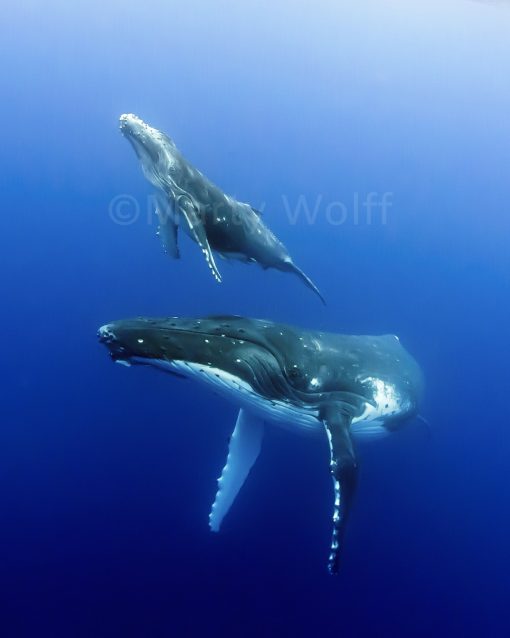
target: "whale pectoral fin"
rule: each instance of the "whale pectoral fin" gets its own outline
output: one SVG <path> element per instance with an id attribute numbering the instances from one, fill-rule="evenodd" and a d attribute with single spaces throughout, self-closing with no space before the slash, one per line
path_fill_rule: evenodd
<path id="1" fill-rule="evenodd" d="M 161 241 L 165 251 L 169 256 L 175 259 L 180 258 L 180 253 L 178 245 L 178 221 L 176 215 L 167 201 L 160 197 L 157 197 L 155 211 L 158 218 L 159 224 L 157 233 Z"/>
<path id="2" fill-rule="evenodd" d="M 333 532 L 328 567 L 331 574 L 336 574 L 339 570 L 346 524 L 351 507 L 357 483 L 357 463 L 349 430 L 351 421 L 351 417 L 336 406 L 332 405 L 327 407 L 324 411 L 322 418 L 329 440 L 331 457 L 330 464 L 330 469 L 333 480 L 334 488 Z"/>
<path id="3" fill-rule="evenodd" d="M 205 257 L 207 263 L 215 279 L 221 283 L 221 276 L 215 262 L 205 229 L 196 206 L 187 197 L 183 197 L 179 202 L 179 208 L 186 222 L 193 237 L 200 247 Z"/>
<path id="4" fill-rule="evenodd" d="M 229 450 L 226 464 L 218 481 L 218 490 L 209 517 L 209 526 L 212 531 L 218 532 L 224 517 L 228 512 L 238 493 L 245 481 L 260 452 L 263 433 L 263 422 L 241 408 L 229 445 Z"/>

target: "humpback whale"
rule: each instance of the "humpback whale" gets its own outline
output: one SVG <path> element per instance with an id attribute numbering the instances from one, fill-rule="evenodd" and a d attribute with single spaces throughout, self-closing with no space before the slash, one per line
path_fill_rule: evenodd
<path id="1" fill-rule="evenodd" d="M 227 461 L 218 483 L 218 490 L 209 517 L 210 529 L 217 532 L 259 454 L 264 427 L 272 424 L 286 426 L 296 432 L 307 430 L 320 432 L 328 439 L 330 452 L 329 467 L 333 482 L 333 532 L 328 565 L 330 573 L 338 573 L 346 524 L 356 488 L 358 466 L 353 439 L 357 436 L 376 436 L 394 431 L 417 412 L 422 392 L 423 380 L 419 366 L 394 335 L 374 336 L 355 336 L 304 330 L 288 325 L 237 316 L 212 316 L 203 318 L 139 318 L 116 321 L 99 328 L 99 341 L 106 345 L 113 360 L 126 365 L 137 364 L 154 366 L 174 375 L 187 377 L 209 386 L 236 404 L 240 409 L 229 445 Z"/>
<path id="2" fill-rule="evenodd" d="M 265 269 L 272 268 L 295 274 L 325 302 L 321 294 L 313 282 L 293 261 L 284 245 L 271 231 L 262 220 L 261 213 L 245 203 L 240 202 L 224 193 L 186 160 L 169 137 L 161 131 L 150 126 L 133 114 L 123 114 L 120 118 L 120 130 L 130 143 L 140 161 L 143 172 L 148 181 L 158 189 L 156 212 L 159 220 L 159 236 L 168 255 L 179 259 L 178 228 L 182 226 L 187 235 L 198 244 L 215 279 L 220 283 L 221 277 L 214 257 L 213 250 L 225 259 L 236 259 L 246 263 L 257 263 Z"/>

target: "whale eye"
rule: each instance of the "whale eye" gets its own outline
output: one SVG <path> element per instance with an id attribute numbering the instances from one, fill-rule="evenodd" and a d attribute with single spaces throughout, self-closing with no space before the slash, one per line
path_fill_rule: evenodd
<path id="1" fill-rule="evenodd" d="M 303 374 L 301 370 L 297 365 L 294 365 L 290 367 L 290 368 L 287 372 L 288 377 L 290 381 L 293 385 L 295 385 L 303 381 Z"/>

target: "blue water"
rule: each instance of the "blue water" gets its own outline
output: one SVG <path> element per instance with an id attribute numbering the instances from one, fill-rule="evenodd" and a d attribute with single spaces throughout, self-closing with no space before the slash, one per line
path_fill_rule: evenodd
<path id="1" fill-rule="evenodd" d="M 65 2 L 28 0 L 3 7 L 0 28 L 1 203 L 0 258 L 2 280 L 0 478 L 0 636 L 11 638 L 75 638 L 187 636 L 509 636 L 510 553 L 508 395 L 510 231 L 510 9 L 507 4 L 461 0 L 403 3 L 386 1 L 204 2 Z M 389 439 L 359 446 L 361 478 L 341 575 L 334 579 L 326 573 L 332 499 L 326 442 L 269 431 L 260 458 L 219 536 L 208 532 L 207 517 L 237 409 L 190 382 L 180 382 L 152 370 L 114 367 L 96 340 L 96 329 L 107 321 L 137 315 L 200 315 L 219 312 L 243 314 L 344 333 L 396 333 L 422 366 L 428 383 L 423 411 L 432 433 L 417 421 Z M 182 237 L 182 259 L 174 263 L 163 254 L 145 201 L 151 192 L 130 147 L 118 132 L 118 115 L 131 111 L 170 134 L 184 154 L 224 190 L 265 210 L 265 219 L 328 299 L 327 308 L 293 276 L 222 261 L 223 285 L 214 283 L 196 246 Z M 371 223 L 354 215 L 354 197 L 363 202 L 370 192 L 391 195 L 386 219 L 375 209 Z M 113 223 L 111 202 L 123 194 L 139 203 L 137 221 Z M 301 212 L 293 225 L 289 216 L 298 201 L 320 206 L 313 224 Z"/>

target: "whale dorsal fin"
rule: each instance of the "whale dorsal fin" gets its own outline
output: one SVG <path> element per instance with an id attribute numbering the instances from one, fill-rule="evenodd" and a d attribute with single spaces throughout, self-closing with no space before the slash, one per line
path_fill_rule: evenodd
<path id="1" fill-rule="evenodd" d="M 340 404 L 332 403 L 322 407 L 320 416 L 324 424 L 328 437 L 330 448 L 330 469 L 333 480 L 334 492 L 333 531 L 331 549 L 328 564 L 329 571 L 333 574 L 338 573 L 339 568 L 346 522 L 352 504 L 357 482 L 357 464 L 349 429 L 352 417 L 343 410 Z"/>
<path id="2" fill-rule="evenodd" d="M 241 409 L 230 441 L 227 462 L 218 481 L 218 489 L 209 518 L 210 530 L 218 532 L 224 517 L 228 512 L 259 454 L 263 433 L 263 421 Z"/>
<path id="3" fill-rule="evenodd" d="M 215 262 L 200 213 L 187 195 L 178 197 L 178 206 L 189 228 L 190 232 L 204 254 L 206 261 L 215 279 L 221 283 L 221 276 Z"/>

